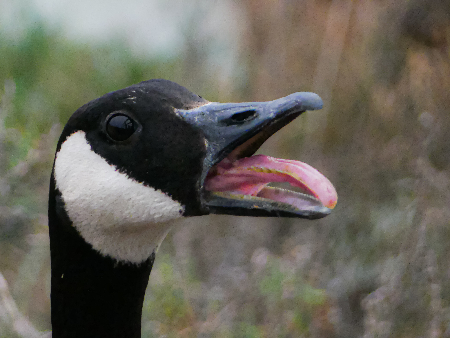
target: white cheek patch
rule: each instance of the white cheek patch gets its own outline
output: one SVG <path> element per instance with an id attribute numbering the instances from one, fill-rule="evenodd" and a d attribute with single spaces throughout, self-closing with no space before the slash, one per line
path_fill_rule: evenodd
<path id="1" fill-rule="evenodd" d="M 56 185 L 62 195 L 68 215 L 76 228 L 84 239 L 102 254 L 110 256 L 118 260 L 138 263 L 146 260 L 162 241 L 170 228 L 169 222 L 182 216 L 184 210 L 182 205 L 161 191 L 143 185 L 117 170 L 115 166 L 109 164 L 99 155 L 93 151 L 87 141 L 83 131 L 78 131 L 67 138 L 56 156 L 54 171 Z"/>

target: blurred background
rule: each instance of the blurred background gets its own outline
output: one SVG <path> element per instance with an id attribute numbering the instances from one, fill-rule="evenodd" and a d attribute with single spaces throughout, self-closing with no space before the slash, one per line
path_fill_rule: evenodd
<path id="1" fill-rule="evenodd" d="M 260 152 L 272 156 L 302 160 L 319 169 L 334 183 L 340 197 L 333 214 L 320 221 L 212 216 L 188 219 L 170 232 L 159 251 L 147 291 L 143 317 L 143 337 L 450 337 L 450 145 L 447 132 L 450 126 L 450 0 L 353 1 L 349 0 L 292 0 L 268 1 L 246 0 L 132 0 L 128 1 L 86 0 L 0 0 L 0 337 L 31 337 L 50 329 L 50 268 L 47 217 L 48 186 L 56 142 L 67 119 L 81 105 L 105 93 L 154 77 L 173 80 L 213 102 L 272 100 L 297 91 L 314 91 L 324 99 L 324 110 L 304 114 L 265 143 Z"/>

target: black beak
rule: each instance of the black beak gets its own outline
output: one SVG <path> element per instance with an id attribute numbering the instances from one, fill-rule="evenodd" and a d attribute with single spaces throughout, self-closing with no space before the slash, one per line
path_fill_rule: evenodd
<path id="1" fill-rule="evenodd" d="M 264 142 L 268 138 L 281 128 L 293 120 L 306 110 L 316 110 L 322 108 L 322 100 L 317 94 L 305 92 L 299 92 L 276 100 L 264 102 L 230 103 L 211 103 L 189 110 L 176 110 L 176 113 L 192 125 L 201 130 L 205 137 L 207 150 L 207 154 L 204 160 L 201 179 L 202 201 L 209 213 L 260 216 L 281 216 L 311 218 L 319 218 L 328 215 L 331 210 L 320 203 L 314 204 L 306 210 L 301 210 L 288 204 L 260 198 L 234 197 L 219 195 L 204 190 L 205 179 L 214 166 L 226 158 L 231 162 L 253 155 Z"/>

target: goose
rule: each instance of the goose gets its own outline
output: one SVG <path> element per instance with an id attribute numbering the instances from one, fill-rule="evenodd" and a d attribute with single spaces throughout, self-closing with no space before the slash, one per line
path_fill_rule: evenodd
<path id="1" fill-rule="evenodd" d="M 156 78 L 109 93 L 82 106 L 70 117 L 58 141 L 50 182 L 48 215 L 51 259 L 51 317 L 53 338 L 70 337 L 140 337 L 142 308 L 145 292 L 157 250 L 172 225 L 184 217 L 216 214 L 317 219 L 329 214 L 337 203 L 337 193 L 329 180 L 312 167 L 299 161 L 280 159 L 254 154 L 267 138 L 307 110 L 321 109 L 321 98 L 313 93 L 299 92 L 273 101 L 241 103 L 224 103 L 210 102 L 171 81 Z M 302 192 L 268 186 L 269 182 L 287 182 Z"/>

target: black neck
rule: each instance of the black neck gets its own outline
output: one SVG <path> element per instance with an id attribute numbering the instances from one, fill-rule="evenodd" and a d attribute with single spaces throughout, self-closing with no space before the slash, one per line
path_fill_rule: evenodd
<path id="1" fill-rule="evenodd" d="M 49 222 L 51 257 L 51 311 L 53 338 L 82 337 L 112 338 L 117 337 L 141 337 L 141 319 L 143 300 L 154 258 L 154 254 L 146 261 L 139 265 L 119 263 L 108 257 L 102 256 L 87 243 L 83 239 L 72 225 L 64 210 L 61 198 L 55 191 L 54 180 L 52 176 L 50 187 L 49 214 Z"/>

